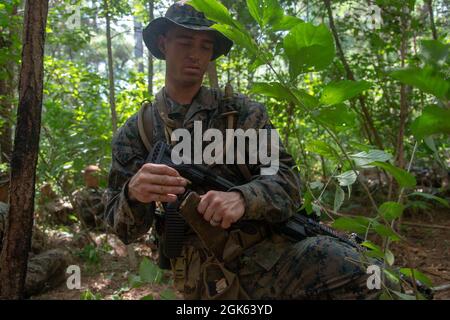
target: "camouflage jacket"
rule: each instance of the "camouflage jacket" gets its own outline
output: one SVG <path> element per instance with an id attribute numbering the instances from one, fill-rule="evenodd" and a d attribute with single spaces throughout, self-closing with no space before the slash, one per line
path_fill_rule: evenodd
<path id="1" fill-rule="evenodd" d="M 105 210 L 105 205 L 104 201 L 103 190 L 96 188 L 91 188 L 85 187 L 74 192 L 73 194 L 75 209 L 79 215 L 81 219 L 83 219 L 85 223 L 89 224 L 94 223 L 97 218 L 101 219 Z"/>
<path id="2" fill-rule="evenodd" d="M 109 183 L 107 193 L 107 206 L 105 213 L 107 222 L 124 243 L 130 243 L 147 232 L 152 224 L 155 208 L 155 204 L 132 203 L 127 197 L 127 188 L 129 180 L 140 168 L 144 163 L 148 153 L 139 136 L 136 114 L 128 119 L 112 139 L 112 163 L 109 175 Z M 245 181 L 237 165 L 216 164 L 208 166 L 216 173 L 238 185 L 228 191 L 241 191 L 245 201 L 245 213 L 241 219 L 265 221 L 269 223 L 281 222 L 292 215 L 300 204 L 300 180 L 293 160 L 280 141 L 279 148 L 279 169 L 276 175 L 260 175 L 261 164 L 247 165 L 252 175 L 251 181 Z M 163 117 L 167 116 L 175 121 L 178 127 L 186 128 L 193 134 L 194 121 L 202 121 L 203 132 L 210 128 L 216 128 L 224 132 L 226 128 L 226 118 L 222 117 L 222 95 L 220 91 L 202 87 L 190 106 L 181 106 L 167 97 L 168 115 L 162 114 L 152 106 L 154 123 L 153 128 L 153 144 L 160 140 L 165 140 Z M 235 94 L 232 99 L 231 107 L 238 112 L 236 127 L 245 130 L 250 128 L 259 129 L 273 129 L 264 106 L 259 103 L 252 101 L 243 95 Z M 208 190 L 201 190 L 201 186 L 195 186 L 200 193 Z"/>

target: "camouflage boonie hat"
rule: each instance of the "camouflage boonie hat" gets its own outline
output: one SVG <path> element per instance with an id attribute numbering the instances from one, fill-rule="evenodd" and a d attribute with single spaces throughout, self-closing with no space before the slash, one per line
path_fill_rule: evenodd
<path id="1" fill-rule="evenodd" d="M 233 45 L 232 41 L 216 30 L 211 28 L 214 22 L 206 18 L 203 13 L 197 11 L 184 0 L 171 5 L 168 9 L 164 17 L 157 18 L 151 21 L 147 27 L 143 31 L 143 38 L 147 47 L 154 56 L 159 59 L 165 60 L 164 54 L 159 50 L 157 42 L 160 35 L 165 33 L 169 26 L 173 25 L 177 25 L 188 29 L 202 31 L 210 31 L 215 34 L 214 49 L 212 59 L 213 61 L 220 56 L 228 53 Z"/>

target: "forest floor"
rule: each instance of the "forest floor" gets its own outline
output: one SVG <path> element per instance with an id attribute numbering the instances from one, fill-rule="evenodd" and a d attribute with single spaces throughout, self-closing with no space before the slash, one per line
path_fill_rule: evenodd
<path id="1" fill-rule="evenodd" d="M 173 288 L 170 272 L 165 272 L 156 277 L 157 281 L 141 281 L 145 274 L 154 272 L 157 255 L 156 249 L 148 239 L 135 243 L 128 249 L 116 236 L 90 232 L 90 237 L 97 245 L 90 245 L 85 233 L 67 231 L 50 231 L 48 246 L 53 247 L 64 247 L 71 253 L 72 259 L 71 263 L 80 266 L 81 272 L 81 288 L 69 290 L 65 282 L 59 286 L 39 295 L 31 297 L 34 299 L 170 299 L 182 299 L 182 295 Z M 412 267 L 417 268 L 431 279 L 435 287 L 450 283 L 450 216 L 448 210 L 442 208 L 429 214 L 409 214 L 404 217 L 401 233 L 407 239 L 409 243 L 393 244 L 391 248 L 396 258 L 395 265 Z M 435 299 L 450 299 L 450 287 L 435 294 Z M 132 267 L 126 249 L 134 251 L 136 255 L 137 267 Z M 142 267 L 142 260 L 148 258 L 146 265 Z"/>

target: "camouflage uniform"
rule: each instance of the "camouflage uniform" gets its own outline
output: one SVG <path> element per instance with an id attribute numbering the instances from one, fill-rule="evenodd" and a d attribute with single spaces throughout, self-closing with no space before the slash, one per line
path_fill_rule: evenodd
<path id="1" fill-rule="evenodd" d="M 251 298 L 287 298 L 291 299 L 316 298 L 368 298 L 370 293 L 366 287 L 367 276 L 362 268 L 351 260 L 360 260 L 360 255 L 351 248 L 335 239 L 324 237 L 314 237 L 295 243 L 275 233 L 268 232 L 262 241 L 248 248 L 227 267 L 238 275 L 242 286 Z M 300 183 L 293 159 L 286 151 L 280 141 L 279 157 L 280 165 L 277 175 L 260 175 L 261 164 L 247 165 L 253 178 L 247 183 L 236 165 L 209 165 L 211 171 L 239 185 L 228 191 L 240 191 L 245 200 L 245 212 L 240 221 L 244 221 L 253 226 L 263 226 L 270 230 L 272 226 L 292 216 L 300 204 Z M 127 187 L 130 179 L 144 163 L 147 152 L 139 136 L 137 124 L 137 115 L 131 117 L 112 139 L 112 164 L 109 177 L 108 200 L 106 218 L 115 233 L 126 243 L 130 243 L 147 232 L 152 224 L 156 204 L 144 204 L 132 202 L 127 197 Z M 168 115 L 158 112 L 157 108 L 153 108 L 153 144 L 160 140 L 166 140 L 163 120 L 171 119 L 176 127 L 187 128 L 192 134 L 194 121 L 201 121 L 203 130 L 210 128 L 216 128 L 224 132 L 226 121 L 221 115 L 220 92 L 202 87 L 190 106 L 181 106 L 167 97 Z M 182 275 L 179 279 L 175 273 L 175 282 L 187 298 L 200 299 L 203 287 L 201 267 L 209 255 L 206 249 L 199 241 L 195 233 L 189 232 L 183 248 Z M 253 101 L 242 95 L 234 95 L 232 106 L 238 114 L 236 129 L 260 128 L 269 129 L 273 128 L 263 105 Z M 207 191 L 198 186 L 193 186 L 194 190 L 201 194 Z M 230 238 L 234 232 L 232 227 L 229 231 Z"/>
<path id="2" fill-rule="evenodd" d="M 104 192 L 99 188 L 86 187 L 76 191 L 73 195 L 74 199 L 75 209 L 79 217 L 88 228 L 98 228 L 102 227 L 103 223 L 103 216 L 105 207 L 104 200 Z"/>
<path id="3" fill-rule="evenodd" d="M 56 249 L 48 250 L 44 252 L 40 252 L 43 248 L 42 239 L 43 235 L 38 228 L 33 228 L 33 234 L 31 248 L 28 261 L 24 292 L 27 297 L 37 294 L 56 286 L 65 280 L 65 271 L 68 265 L 69 259 L 68 253 L 60 249 Z M 6 222 L 8 211 L 8 205 L 0 201 L 0 253 L 3 245 L 3 237 L 5 233 Z"/>

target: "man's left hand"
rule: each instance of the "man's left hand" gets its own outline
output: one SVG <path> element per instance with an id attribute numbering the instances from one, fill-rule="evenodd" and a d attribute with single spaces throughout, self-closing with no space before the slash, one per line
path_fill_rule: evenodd
<path id="1" fill-rule="evenodd" d="M 214 226 L 220 226 L 225 229 L 227 229 L 244 215 L 245 209 L 245 201 L 241 193 L 233 191 L 231 192 L 209 191 L 205 194 L 200 196 L 201 198 L 200 202 L 197 208 L 198 212 L 203 215 L 203 218 Z"/>

